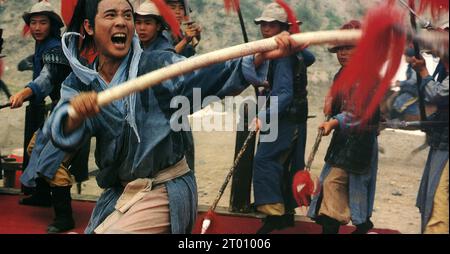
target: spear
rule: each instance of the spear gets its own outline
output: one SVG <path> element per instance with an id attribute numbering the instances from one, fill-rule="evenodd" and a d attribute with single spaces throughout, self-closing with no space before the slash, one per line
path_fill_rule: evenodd
<path id="1" fill-rule="evenodd" d="M 380 124 L 382 127 L 394 129 L 408 129 L 406 130 L 420 129 L 432 127 L 441 127 L 448 126 L 449 122 L 447 121 L 408 121 L 390 120 L 392 121 L 381 122 Z"/>
<path id="2" fill-rule="evenodd" d="M 201 234 L 205 234 L 209 231 L 210 232 L 212 232 L 210 227 L 213 222 L 218 220 L 215 220 L 216 215 L 215 212 L 214 212 L 230 180 L 241 159 L 247 150 L 250 144 L 250 143 L 255 136 L 256 135 L 256 131 L 252 131 L 248 136 L 245 141 L 234 162 L 232 167 L 230 169 L 224 182 L 221 187 L 217 196 L 207 213 L 203 221 L 202 225 Z"/>
<path id="3" fill-rule="evenodd" d="M 416 73 L 417 79 L 417 86 L 419 98 L 420 117 L 423 122 L 427 119 L 425 107 L 425 102 L 423 93 L 421 88 L 422 82 L 422 78 L 419 72 Z M 409 0 L 409 6 L 411 11 L 410 12 L 410 19 L 411 25 L 414 31 L 417 33 L 418 31 L 415 12 L 414 13 L 415 5 L 415 0 Z M 419 43 L 418 42 L 414 40 L 413 42 L 415 53 L 417 59 L 421 59 L 422 57 L 420 51 Z"/>

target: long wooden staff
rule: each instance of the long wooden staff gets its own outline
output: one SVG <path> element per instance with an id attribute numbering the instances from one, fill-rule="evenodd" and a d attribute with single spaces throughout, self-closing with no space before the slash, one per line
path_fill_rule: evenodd
<path id="1" fill-rule="evenodd" d="M 152 87 L 162 82 L 187 73 L 215 64 L 221 63 L 233 59 L 255 54 L 261 52 L 265 52 L 277 49 L 278 46 L 274 38 L 269 38 L 232 47 L 216 51 L 188 59 L 184 61 L 173 64 L 126 82 L 119 86 L 103 91 L 98 94 L 97 101 L 99 106 L 109 105 L 112 101 L 120 99 L 129 95 Z M 339 30 L 333 31 L 324 31 L 295 34 L 291 36 L 297 43 L 302 44 L 309 43 L 309 45 L 334 44 L 338 44 L 354 42 L 361 38 L 362 32 L 358 30 L 349 30 L 347 31 Z M 69 115 L 76 118 L 76 113 L 73 108 L 69 108 Z"/>
<path id="2" fill-rule="evenodd" d="M 225 190 L 239 163 L 244 154 L 247 150 L 249 146 L 250 142 L 256 134 L 257 133 L 256 131 L 252 131 L 248 136 L 245 141 L 234 162 L 232 167 L 231 167 L 225 180 L 220 189 L 218 194 L 215 199 L 213 203 L 210 207 L 203 221 L 202 226 L 201 234 L 205 234 L 208 230 L 211 230 L 210 227 L 214 220 L 215 216 L 215 211 L 219 202 L 223 195 Z"/>

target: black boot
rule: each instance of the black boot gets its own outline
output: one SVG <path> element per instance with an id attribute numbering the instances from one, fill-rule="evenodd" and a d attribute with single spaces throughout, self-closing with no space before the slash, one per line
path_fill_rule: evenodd
<path id="1" fill-rule="evenodd" d="M 71 198 L 70 189 L 71 191 L 71 186 L 66 187 L 52 187 L 52 201 L 55 213 L 55 218 L 53 222 L 48 226 L 47 231 L 50 234 L 61 233 L 73 229 L 75 225 L 72 215 Z"/>
<path id="2" fill-rule="evenodd" d="M 283 228 L 281 229 L 292 227 L 296 226 L 295 225 L 295 218 L 294 214 L 286 214 L 282 216 L 283 224 Z"/>
<path id="3" fill-rule="evenodd" d="M 321 226 L 322 224 L 322 234 L 338 234 L 341 224 L 340 222 L 330 217 L 326 216 L 321 216 L 320 221 Z"/>
<path id="4" fill-rule="evenodd" d="M 365 223 L 357 225 L 356 226 L 356 230 L 351 233 L 353 234 L 367 234 L 370 230 L 374 228 L 374 226 L 370 219 L 368 219 Z"/>
<path id="5" fill-rule="evenodd" d="M 36 179 L 36 185 L 35 192 L 29 197 L 19 200 L 19 204 L 28 206 L 47 207 L 51 207 L 51 202 L 50 187 L 46 180 L 40 177 Z"/>
<path id="6" fill-rule="evenodd" d="M 282 222 L 282 217 L 280 216 L 267 216 L 266 218 L 262 219 L 263 224 L 261 228 L 255 233 L 258 234 L 268 234 L 273 231 L 277 229 L 281 226 Z"/>
<path id="7" fill-rule="evenodd" d="M 261 221 L 263 221 L 263 225 L 257 232 L 257 234 L 268 234 L 273 231 L 276 230 L 281 230 L 289 227 L 293 227 L 295 225 L 294 216 L 293 214 L 286 214 L 282 216 L 268 216 L 264 219 Z"/>

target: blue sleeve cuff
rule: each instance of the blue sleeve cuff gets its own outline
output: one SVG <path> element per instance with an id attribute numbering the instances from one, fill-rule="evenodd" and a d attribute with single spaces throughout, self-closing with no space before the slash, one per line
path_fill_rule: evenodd
<path id="1" fill-rule="evenodd" d="M 267 76 L 269 67 L 269 61 L 264 61 L 264 62 L 261 66 L 256 69 L 254 63 L 254 56 L 252 55 L 250 56 L 243 57 L 242 64 L 242 72 L 244 76 L 244 77 L 250 84 L 257 85 L 263 85 L 266 81 Z"/>
<path id="2" fill-rule="evenodd" d="M 343 112 L 333 117 L 334 119 L 338 120 L 339 124 L 339 128 L 342 130 L 345 130 L 356 127 L 357 126 L 360 124 L 359 121 L 355 122 L 353 122 L 353 117 L 351 113 L 345 112 Z"/>
<path id="3" fill-rule="evenodd" d="M 339 128 L 341 129 L 345 129 L 345 125 L 346 117 L 344 113 L 340 113 L 342 114 L 339 114 L 333 117 L 334 119 L 338 120 L 339 124 Z"/>
<path id="4" fill-rule="evenodd" d="M 428 76 L 422 79 L 421 90 L 423 90 L 426 85 L 431 81 L 435 81 L 434 80 L 432 76 Z"/>
<path id="5" fill-rule="evenodd" d="M 299 53 L 302 55 L 297 55 L 299 58 L 302 57 L 306 66 L 308 67 L 314 64 L 316 60 L 316 59 L 313 53 L 307 49 L 305 49 Z"/>
<path id="6" fill-rule="evenodd" d="M 53 114 L 51 126 L 51 136 L 54 144 L 64 150 L 74 150 L 83 143 L 84 138 L 86 129 L 86 121 L 82 123 L 80 127 L 69 134 L 64 134 L 64 125 L 68 116 L 69 103 L 67 103 L 62 105 L 57 111 L 56 110 Z"/>
<path id="7" fill-rule="evenodd" d="M 35 83 L 34 82 L 30 82 L 24 87 L 26 88 L 30 88 L 32 90 L 34 98 L 33 97 L 34 101 L 40 101 L 44 99 L 45 97 L 45 96 L 40 89 L 40 87 Z"/>

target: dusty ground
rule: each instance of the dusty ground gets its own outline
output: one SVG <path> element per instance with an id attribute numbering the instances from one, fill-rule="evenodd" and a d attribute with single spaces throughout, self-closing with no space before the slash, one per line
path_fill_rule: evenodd
<path id="1" fill-rule="evenodd" d="M 411 158 L 410 152 L 423 143 L 425 137 L 390 131 L 383 131 L 380 137 L 380 144 L 385 150 L 385 154 L 380 154 L 380 158 L 375 210 L 373 219 L 377 227 L 382 228 L 396 229 L 403 233 L 420 233 L 420 219 L 418 210 L 415 206 L 415 200 L 422 172 L 426 159 L 427 151 L 423 151 Z M 233 160 L 235 141 L 235 134 L 231 132 L 200 132 L 195 134 L 197 180 L 199 188 L 199 196 L 200 204 L 209 205 L 213 202 Z M 13 111 L 7 109 L 0 112 L 0 117 L 3 123 L 0 127 L 0 146 L 3 154 L 8 154 L 21 147 L 23 136 L 22 137 L 24 113 L 23 109 Z M 318 175 L 323 165 L 323 160 L 329 138 L 325 138 L 313 165 L 313 172 Z M 320 121 L 320 117 L 309 122 L 308 135 L 307 156 L 315 139 L 316 129 Z M 102 191 L 96 187 L 95 180 L 91 179 L 90 181 L 83 183 L 83 194 L 98 195 Z M 229 188 L 218 205 L 227 207 L 229 200 Z M 90 162 L 92 171 L 96 168 L 91 158 Z M 319 109 L 311 109 L 312 113 L 318 113 Z"/>

